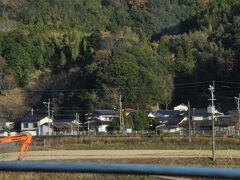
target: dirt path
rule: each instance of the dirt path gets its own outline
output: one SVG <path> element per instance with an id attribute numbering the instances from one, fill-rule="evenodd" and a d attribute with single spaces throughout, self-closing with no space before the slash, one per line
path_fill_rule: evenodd
<path id="1" fill-rule="evenodd" d="M 211 150 L 54 150 L 50 151 L 29 151 L 24 159 L 28 161 L 49 160 L 71 160 L 92 159 L 121 159 L 144 158 L 190 158 L 211 157 Z M 220 150 L 216 152 L 216 158 L 240 158 L 240 150 Z M 4 153 L 0 155 L 0 160 L 5 161 L 12 161 L 17 159 L 19 153 Z"/>

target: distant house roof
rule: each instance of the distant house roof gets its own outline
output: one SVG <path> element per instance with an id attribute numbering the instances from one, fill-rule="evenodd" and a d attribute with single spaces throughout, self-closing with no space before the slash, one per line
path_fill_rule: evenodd
<path id="1" fill-rule="evenodd" d="M 204 116 L 209 115 L 208 110 L 207 112 L 207 108 L 191 108 L 191 115 L 194 116 Z"/>
<path id="2" fill-rule="evenodd" d="M 137 110 L 130 108 L 126 108 L 122 110 L 124 111 L 122 112 L 127 113 L 136 112 Z"/>
<path id="3" fill-rule="evenodd" d="M 166 127 L 175 126 L 179 125 L 182 121 L 183 121 L 184 117 L 171 117 L 171 119 L 170 117 L 166 123 L 165 122 Z"/>
<path id="4" fill-rule="evenodd" d="M 92 125 L 108 125 L 112 122 L 108 121 L 102 121 L 97 118 L 91 118 L 91 119 L 87 121 L 83 124 L 85 124 L 85 126 L 89 124 Z"/>
<path id="5" fill-rule="evenodd" d="M 71 122 L 75 120 L 77 118 L 74 116 L 56 116 L 55 119 L 54 123 L 55 122 Z"/>
<path id="6" fill-rule="evenodd" d="M 53 125 L 54 128 L 63 129 L 64 128 L 68 128 L 77 127 L 78 125 L 78 124 L 77 124 L 70 122 L 54 122 Z M 79 124 L 79 125 L 79 127 L 81 127 L 83 126 Z"/>
<path id="7" fill-rule="evenodd" d="M 194 116 L 208 116 L 212 114 L 208 112 L 208 108 L 191 108 L 191 115 Z M 221 113 L 216 110 L 215 109 L 215 114 L 219 115 L 223 115 L 223 113 Z"/>
<path id="8" fill-rule="evenodd" d="M 183 112 L 172 110 L 160 110 L 154 115 L 157 117 L 163 117 L 172 116 L 170 117 L 174 116 L 178 116 L 185 115 L 185 113 Z"/>
<path id="9" fill-rule="evenodd" d="M 56 128 L 60 128 L 58 129 L 65 128 L 71 128 L 73 126 L 77 126 L 78 124 L 77 120 L 76 122 L 76 117 L 72 115 L 73 116 L 69 115 L 71 116 L 56 116 L 54 121 L 53 122 L 53 126 Z M 80 122 L 79 126 L 81 124 Z"/>
<path id="10" fill-rule="evenodd" d="M 27 116 L 26 116 L 22 118 L 19 119 L 20 122 L 37 122 L 45 118 L 47 116 L 45 115 L 32 115 L 34 116 L 29 115 Z"/>
<path id="11" fill-rule="evenodd" d="M 238 123 L 238 119 L 234 119 L 230 116 L 229 115 L 225 115 L 221 117 L 218 117 L 215 121 L 215 127 L 229 127 L 234 126 Z M 195 126 L 201 129 L 206 129 L 206 128 L 210 129 L 212 126 L 212 120 L 210 119 L 211 120 L 207 119 L 206 119 L 199 121 L 195 121 Z M 186 128 L 187 130 L 189 126 L 189 122 L 188 120 L 186 121 L 185 122 L 181 124 L 181 126 Z M 192 125 L 192 122 L 191 123 Z"/>
<path id="12" fill-rule="evenodd" d="M 175 126 L 179 125 L 184 119 L 186 117 L 186 113 L 178 111 L 170 110 L 160 110 L 156 113 L 156 117 L 160 118 L 160 119 L 162 122 L 166 127 Z"/>
<path id="13" fill-rule="evenodd" d="M 111 116 L 117 115 L 117 112 L 114 110 L 97 110 L 96 109 L 95 114 L 100 115 L 113 115 Z"/>

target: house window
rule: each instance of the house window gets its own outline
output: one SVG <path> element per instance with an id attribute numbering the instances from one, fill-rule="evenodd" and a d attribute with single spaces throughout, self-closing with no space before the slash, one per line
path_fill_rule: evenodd
<path id="1" fill-rule="evenodd" d="M 37 128 L 37 123 L 33 123 L 33 128 Z"/>
<path id="2" fill-rule="evenodd" d="M 28 128 L 28 123 L 24 123 L 24 128 Z"/>

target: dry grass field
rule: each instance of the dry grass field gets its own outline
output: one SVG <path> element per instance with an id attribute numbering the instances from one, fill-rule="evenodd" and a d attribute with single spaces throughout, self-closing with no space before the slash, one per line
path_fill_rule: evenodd
<path id="1" fill-rule="evenodd" d="M 217 139 L 216 161 L 214 163 L 211 159 L 211 139 L 208 137 L 195 138 L 191 144 L 189 144 L 186 138 L 181 138 L 172 136 L 174 137 L 68 137 L 36 138 L 34 139 L 29 151 L 26 156 L 25 161 L 46 161 L 69 162 L 86 162 L 109 163 L 142 163 L 164 165 L 202 166 L 205 167 L 209 166 L 214 167 L 227 167 L 240 168 L 240 153 L 239 138 L 228 137 L 224 137 Z M 110 175 L 67 173 L 38 173 L 4 172 L 0 172 L 0 179 L 18 179 L 22 180 L 39 179 L 43 180 L 58 179 L 81 179 L 85 180 L 92 179 L 120 179 L 118 180 L 127 179 L 165 179 L 154 176 Z M 19 145 L 15 146 L 7 146 L 1 149 L 0 159 L 3 161 L 12 161 L 17 160 Z"/>

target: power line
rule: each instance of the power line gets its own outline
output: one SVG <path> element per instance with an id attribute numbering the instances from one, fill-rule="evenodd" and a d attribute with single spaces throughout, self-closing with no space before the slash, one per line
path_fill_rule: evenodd
<path id="1" fill-rule="evenodd" d="M 213 82 L 211 81 L 201 81 L 203 82 L 199 82 L 185 83 L 178 83 L 180 84 L 176 83 L 175 86 L 191 85 L 200 84 L 205 84 Z"/>
<path id="2" fill-rule="evenodd" d="M 204 85 L 197 85 L 191 86 L 179 87 L 174 88 L 176 89 L 186 89 L 193 88 L 206 87 L 207 85 L 208 84 Z"/>
<path id="3" fill-rule="evenodd" d="M 232 84 L 239 84 L 240 86 L 240 82 L 236 82 L 222 81 L 214 81 L 218 83 Z"/>
<path id="4" fill-rule="evenodd" d="M 70 92 L 92 91 L 99 91 L 116 90 L 127 90 L 130 88 L 119 88 L 115 87 L 117 88 L 109 88 L 105 89 L 95 88 L 91 88 L 75 89 L 44 89 L 32 90 L 28 89 L 24 91 L 26 92 L 67 92 L 72 91 Z M 201 82 L 186 83 L 182 83 L 178 84 L 176 82 L 175 86 L 179 86 L 192 85 L 200 86 L 200 84 L 207 84 L 208 83 L 212 81 L 203 81 Z M 131 89 L 138 90 L 143 90 L 146 88 L 135 87 L 131 87 Z M 185 86 L 188 87 L 194 87 L 192 86 Z M 7 90 L 10 91 L 14 91 L 12 90 Z M 205 85 L 201 85 L 203 86 Z"/>

